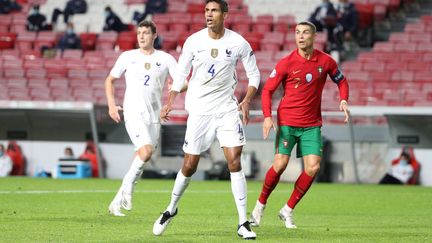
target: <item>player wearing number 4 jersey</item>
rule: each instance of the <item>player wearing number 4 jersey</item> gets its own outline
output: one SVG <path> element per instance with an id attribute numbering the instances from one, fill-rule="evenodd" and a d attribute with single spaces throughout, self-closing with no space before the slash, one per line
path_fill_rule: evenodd
<path id="1" fill-rule="evenodd" d="M 116 216 L 126 216 L 121 212 L 121 208 L 128 210 L 132 210 L 132 196 L 135 186 L 143 171 L 144 164 L 151 159 L 152 154 L 157 144 L 160 128 L 160 117 L 161 101 L 162 91 L 169 72 L 173 78 L 176 66 L 176 61 L 172 56 L 162 51 L 156 50 L 152 47 L 157 36 L 156 27 L 153 22 L 147 21 L 143 21 L 137 25 L 137 37 L 139 48 L 123 52 L 120 56 L 106 79 L 105 84 L 110 117 L 118 124 L 121 120 L 119 111 L 123 110 L 126 129 L 130 138 L 134 145 L 136 153 L 132 163 L 128 171 L 124 177 L 119 190 L 109 206 L 109 212 Z M 123 107 L 117 106 L 114 96 L 114 86 L 113 82 L 120 77 L 124 72 L 126 83 L 126 89 L 124 98 Z"/>
<path id="2" fill-rule="evenodd" d="M 218 139 L 228 163 L 231 177 L 231 186 L 239 217 L 239 222 L 236 233 L 244 239 L 255 239 L 256 235 L 251 229 L 246 215 L 247 193 L 245 176 L 241 169 L 240 159 L 242 148 L 246 141 L 243 129 L 243 123 L 248 124 L 249 103 L 259 86 L 260 76 L 256 63 L 255 57 L 249 44 L 242 36 L 230 30 L 224 28 L 224 20 L 227 16 L 228 6 L 224 0 L 206 0 L 205 15 L 207 28 L 191 35 L 185 42 L 179 61 L 177 75 L 174 80 L 169 100 L 161 112 L 161 119 L 168 119 L 175 98 L 193 67 L 193 71 L 189 83 L 185 106 L 189 113 L 185 138 L 183 149 L 185 153 L 183 165 L 177 175 L 171 197 L 171 201 L 165 211 L 154 223 L 153 231 L 154 235 L 161 235 L 178 211 L 177 205 L 197 168 L 201 153 L 209 149 L 215 137 Z M 245 98 L 238 105 L 234 92 L 237 82 L 235 69 L 238 59 L 242 62 L 249 80 L 249 86 Z M 243 112 L 243 122 L 239 118 L 238 109 Z"/>
<path id="3" fill-rule="evenodd" d="M 267 172 L 261 194 L 251 215 L 250 222 L 257 227 L 261 222 L 267 200 L 271 193 L 278 183 L 280 177 L 288 164 L 291 152 L 295 144 L 297 144 L 297 157 L 303 157 L 304 169 L 295 183 L 294 189 L 288 201 L 279 212 L 279 217 L 284 223 L 286 228 L 296 228 L 292 218 L 293 209 L 309 189 L 319 169 L 322 154 L 321 131 L 322 120 L 321 115 L 321 98 L 324 86 L 328 76 L 337 84 L 340 92 L 340 108 L 345 114 L 345 122 L 349 120 L 348 99 L 348 82 L 339 70 L 335 61 L 328 55 L 313 48 L 316 29 L 312 23 L 306 22 L 301 22 L 296 26 L 295 35 L 296 44 L 298 48 L 286 57 L 279 61 L 267 81 L 262 92 L 262 108 L 264 116 L 263 129 L 263 137 L 267 138 L 271 128 L 277 129 L 272 119 L 271 108 L 272 95 L 281 83 L 284 89 L 284 95 L 279 105 L 277 117 L 279 126 L 276 136 L 274 161 L 272 166 Z"/>

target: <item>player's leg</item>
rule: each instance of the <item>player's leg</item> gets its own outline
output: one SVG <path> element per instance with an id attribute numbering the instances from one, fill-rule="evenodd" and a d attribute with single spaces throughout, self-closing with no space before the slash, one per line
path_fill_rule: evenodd
<path id="1" fill-rule="evenodd" d="M 264 213 L 265 206 L 269 197 L 274 189 L 277 185 L 279 181 L 281 175 L 285 170 L 288 164 L 291 152 L 293 148 L 296 143 L 296 138 L 292 134 L 292 129 L 287 126 L 280 126 L 277 132 L 275 142 L 275 152 L 274 161 L 272 165 L 267 172 L 263 185 L 262 190 L 254 208 L 251 214 L 250 221 L 253 226 L 259 226 Z"/>
<path id="2" fill-rule="evenodd" d="M 223 149 L 225 157 L 228 163 L 228 168 L 230 172 L 232 194 L 233 194 L 238 213 L 239 221 L 238 230 L 237 234 L 245 239 L 256 239 L 256 234 L 251 230 L 249 221 L 247 219 L 247 188 L 245 176 L 242 170 L 241 163 L 241 157 L 242 149 L 246 142 L 243 126 L 237 111 L 237 110 L 223 114 L 220 118 L 217 119 L 217 126 L 216 135 L 219 141 L 220 145 Z"/>
<path id="3" fill-rule="evenodd" d="M 292 214 L 295 207 L 310 188 L 316 175 L 319 171 L 322 151 L 322 146 L 321 131 L 319 127 L 312 127 L 310 128 L 299 129 L 299 136 L 300 140 L 298 146 L 298 151 L 297 155 L 298 157 L 302 156 L 304 161 L 304 169 L 296 181 L 294 187 L 294 189 L 287 203 L 283 207 L 280 211 L 279 216 L 284 221 L 287 228 L 296 228 L 292 218 Z"/>
<path id="4" fill-rule="evenodd" d="M 164 212 L 155 222 L 153 228 L 153 233 L 156 235 L 161 235 L 178 211 L 177 206 L 184 192 L 190 183 L 191 177 L 196 171 L 199 161 L 201 152 L 206 151 L 212 143 L 207 141 L 207 137 L 212 136 L 211 129 L 211 116 L 197 116 L 189 115 L 187 123 L 187 127 L 183 149 L 185 153 L 183 165 L 177 175 L 171 195 L 170 203 Z"/>
<path id="5" fill-rule="evenodd" d="M 131 140 L 135 147 L 136 153 L 131 165 L 128 171 L 123 178 L 122 183 L 116 195 L 110 205 L 109 208 L 110 213 L 116 216 L 124 216 L 120 209 L 122 207 L 127 210 L 132 210 L 132 196 L 135 185 L 141 176 L 144 168 L 144 164 L 150 160 L 154 148 L 157 144 L 160 128 L 160 124 L 150 124 L 146 123 L 143 114 L 133 114 L 125 113 L 125 123 L 126 129 Z"/>

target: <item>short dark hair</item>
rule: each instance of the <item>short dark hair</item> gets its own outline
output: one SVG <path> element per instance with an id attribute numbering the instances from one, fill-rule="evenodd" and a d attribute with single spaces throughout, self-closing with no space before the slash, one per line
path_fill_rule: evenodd
<path id="1" fill-rule="evenodd" d="M 306 25 L 310 27 L 311 27 L 313 33 L 316 33 L 317 32 L 317 28 L 316 27 L 312 22 L 307 21 L 303 21 L 301 22 L 300 22 L 296 25 Z"/>
<path id="2" fill-rule="evenodd" d="M 410 154 L 409 153 L 404 151 L 404 152 L 401 153 L 401 156 L 405 156 L 409 161 L 410 159 Z"/>
<path id="3" fill-rule="evenodd" d="M 228 12 L 229 9 L 228 4 L 225 0 L 206 0 L 206 4 L 208 4 L 210 2 L 214 2 L 218 3 L 220 7 L 222 12 L 225 13 L 223 12 Z"/>
<path id="4" fill-rule="evenodd" d="M 157 33 L 157 29 L 155 24 L 154 23 L 154 22 L 148 20 L 144 20 L 140 22 L 137 26 L 138 28 L 141 27 L 146 27 L 150 28 L 153 34 Z"/>

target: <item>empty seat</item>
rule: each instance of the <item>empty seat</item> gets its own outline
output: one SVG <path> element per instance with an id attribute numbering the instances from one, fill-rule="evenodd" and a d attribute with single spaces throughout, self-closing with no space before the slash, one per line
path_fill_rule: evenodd
<path id="1" fill-rule="evenodd" d="M 118 36 L 118 33 L 114 31 L 105 31 L 107 32 L 103 32 L 98 35 L 97 40 L 96 49 L 99 50 L 113 50 L 115 44 Z"/>
<path id="2" fill-rule="evenodd" d="M 85 51 L 91 50 L 95 50 L 96 45 L 97 35 L 96 33 L 92 33 L 86 32 L 87 33 L 82 33 L 80 34 L 81 48 Z"/>
<path id="3" fill-rule="evenodd" d="M 62 54 L 62 58 L 65 59 L 70 59 L 81 60 L 83 53 L 83 51 L 78 49 L 65 49 Z"/>
<path id="4" fill-rule="evenodd" d="M 11 33 L 5 32 L 7 33 L 0 33 L 0 50 L 5 49 L 10 49 L 14 48 L 16 37 L 17 39 L 17 34 L 15 33 Z"/>
<path id="5" fill-rule="evenodd" d="M 125 31 L 119 33 L 117 41 L 117 44 L 120 50 L 124 51 L 127 50 L 135 49 L 137 46 L 137 33 L 135 32 L 129 31 Z"/>
<path id="6" fill-rule="evenodd" d="M 56 46 L 58 41 L 58 38 L 57 33 L 53 32 L 45 31 L 40 31 L 37 36 L 34 44 L 34 48 L 35 50 L 39 50 L 43 47 L 51 48 Z"/>
<path id="7" fill-rule="evenodd" d="M 36 38 L 36 32 L 22 32 L 17 36 L 16 43 L 16 47 L 21 51 L 26 50 L 33 49 L 33 43 L 35 42 Z"/>
<path id="8" fill-rule="evenodd" d="M 252 25 L 252 31 L 257 32 L 264 33 L 271 32 L 273 28 L 273 25 L 274 19 L 273 15 L 258 15 Z"/>

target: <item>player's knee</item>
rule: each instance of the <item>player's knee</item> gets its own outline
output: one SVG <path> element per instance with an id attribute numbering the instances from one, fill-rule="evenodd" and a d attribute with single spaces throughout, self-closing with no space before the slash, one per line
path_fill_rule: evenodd
<path id="1" fill-rule="evenodd" d="M 309 167 L 305 169 L 306 174 L 307 174 L 312 177 L 313 177 L 319 172 L 320 168 L 320 164 L 318 162 L 317 164 L 310 166 Z"/>
<path id="2" fill-rule="evenodd" d="M 189 162 L 185 162 L 182 168 L 182 173 L 183 173 L 185 177 L 189 177 L 193 175 L 196 172 L 197 168 L 195 165 Z"/>
<path id="3" fill-rule="evenodd" d="M 145 146 L 141 147 L 138 151 L 138 154 L 141 160 L 143 160 L 145 162 L 149 161 L 151 159 L 152 153 L 152 148 L 149 146 Z"/>

